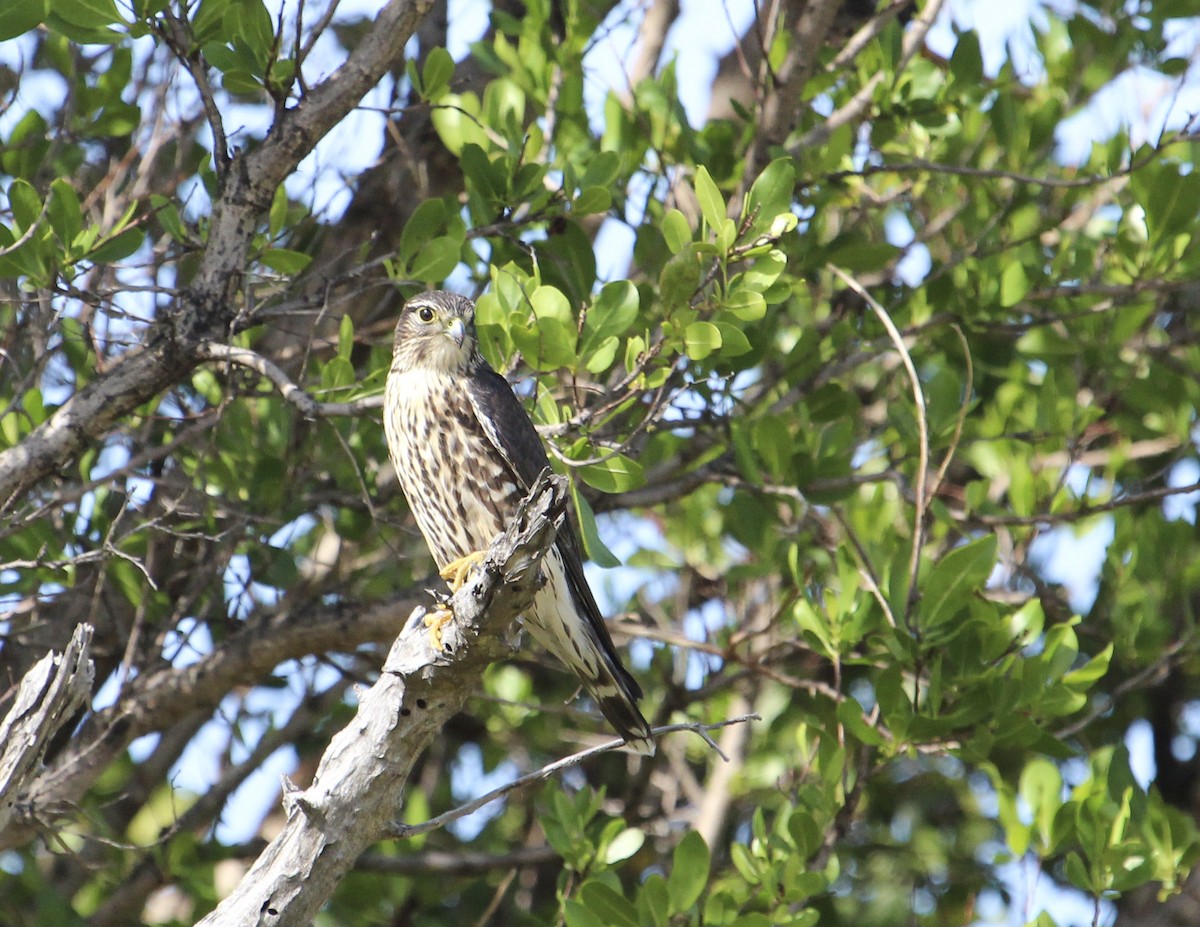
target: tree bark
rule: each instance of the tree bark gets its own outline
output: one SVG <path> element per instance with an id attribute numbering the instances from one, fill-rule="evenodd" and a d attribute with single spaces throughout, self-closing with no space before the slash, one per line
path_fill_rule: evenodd
<path id="1" fill-rule="evenodd" d="M 6 831 L 17 812 L 20 797 L 26 784 L 40 769 L 42 760 L 53 737 L 89 700 L 93 683 L 93 669 L 89 656 L 92 628 L 84 623 L 77 626 L 69 644 L 62 654 L 49 653 L 31 669 L 22 679 L 14 704 L 0 724 L 0 834 Z"/>
<path id="2" fill-rule="evenodd" d="M 506 652 L 505 633 L 517 615 L 530 604 L 541 579 L 539 565 L 565 516 L 566 483 L 545 471 L 535 484 L 509 528 L 493 542 L 484 564 L 450 601 L 455 620 L 442 631 L 443 651 L 435 651 L 421 619 L 425 609 L 417 608 L 393 645 L 378 681 L 363 697 L 355 719 L 331 740 L 310 788 L 285 795 L 288 820 L 229 897 L 199 923 L 205 927 L 224 925 L 307 925 L 365 849 L 388 834 L 390 823 L 398 818 L 410 772 L 417 758 L 474 690 L 485 667 Z"/>

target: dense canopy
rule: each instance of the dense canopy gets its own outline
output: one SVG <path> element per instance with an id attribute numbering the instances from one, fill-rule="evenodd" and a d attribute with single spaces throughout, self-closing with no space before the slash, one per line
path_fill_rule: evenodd
<path id="1" fill-rule="evenodd" d="M 1196 68 L 1200 23 L 1185 0 L 1031 5 L 1006 19 L 967 2 L 495 0 L 283 0 L 38 0 L 0 5 L 0 719 L 0 896 L 14 925 L 226 922 L 273 860 L 312 864 L 290 898 L 253 909 L 263 923 L 560 925 L 1195 924 L 1197 836 L 1197 404 L 1200 399 L 1200 248 Z M 395 321 L 405 298 L 434 287 L 475 297 L 483 351 L 525 402 L 567 484 L 599 598 L 652 725 L 693 725 L 661 736 L 654 759 L 604 750 L 442 827 L 406 829 L 612 735 L 566 674 L 527 639 L 507 653 L 494 632 L 455 669 L 387 648 L 439 580 L 390 466 L 379 412 Z M 333 775 L 381 717 L 401 726 L 416 692 L 430 723 L 375 785 Z M 306 788 L 320 764 L 322 789 L 379 787 L 359 819 L 323 821 Z M 61 694 L 39 685 L 76 635 Z M 297 832 L 329 838 L 328 853 L 276 839 Z M 392 794 L 397 800 L 390 830 L 372 818 Z"/>

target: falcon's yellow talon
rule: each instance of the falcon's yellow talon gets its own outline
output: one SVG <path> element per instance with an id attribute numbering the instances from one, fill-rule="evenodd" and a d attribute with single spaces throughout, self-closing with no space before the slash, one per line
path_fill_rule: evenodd
<path id="1" fill-rule="evenodd" d="M 458 591 L 466 581 L 470 568 L 484 560 L 487 552 L 483 550 L 478 550 L 456 559 L 440 570 L 440 576 L 448 582 L 452 593 Z"/>
<path id="2" fill-rule="evenodd" d="M 451 609 L 444 605 L 439 604 L 432 613 L 426 614 L 423 620 L 425 627 L 429 628 L 431 641 L 435 650 L 439 652 L 443 651 L 442 629 L 453 620 L 454 615 Z"/>

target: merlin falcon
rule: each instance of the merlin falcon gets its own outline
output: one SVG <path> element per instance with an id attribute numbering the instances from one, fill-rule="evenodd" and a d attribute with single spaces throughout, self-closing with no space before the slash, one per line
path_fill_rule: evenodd
<path id="1" fill-rule="evenodd" d="M 384 424 L 391 459 L 418 526 L 443 576 L 457 590 L 472 564 L 480 561 L 492 540 L 506 528 L 532 484 L 549 463 L 544 446 L 531 421 L 506 380 L 492 369 L 479 351 L 471 299 L 438 290 L 409 299 L 396 326 L 392 361 L 385 389 Z M 626 744 L 642 753 L 654 753 L 650 728 L 637 706 L 642 690 L 621 662 L 585 576 L 578 541 L 570 524 L 564 523 L 542 565 L 548 579 L 523 618 L 533 637 L 575 674 Z"/>

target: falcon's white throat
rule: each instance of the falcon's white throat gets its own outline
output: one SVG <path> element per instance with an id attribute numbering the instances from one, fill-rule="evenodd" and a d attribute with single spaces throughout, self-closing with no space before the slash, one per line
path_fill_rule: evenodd
<path id="1" fill-rule="evenodd" d="M 468 369 L 472 346 L 471 338 L 468 334 L 461 342 L 457 341 L 449 329 L 430 337 L 422 356 L 423 366 L 431 373 L 443 374 L 460 373 Z"/>

